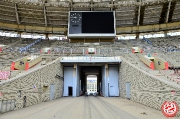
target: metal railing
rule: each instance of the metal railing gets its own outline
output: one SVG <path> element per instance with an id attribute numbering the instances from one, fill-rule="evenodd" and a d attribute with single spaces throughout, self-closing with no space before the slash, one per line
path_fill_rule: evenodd
<path id="1" fill-rule="evenodd" d="M 62 57 L 62 60 L 120 60 L 120 57 L 118 56 L 108 57 L 104 57 L 90 56 L 76 56 L 74 57 Z"/>

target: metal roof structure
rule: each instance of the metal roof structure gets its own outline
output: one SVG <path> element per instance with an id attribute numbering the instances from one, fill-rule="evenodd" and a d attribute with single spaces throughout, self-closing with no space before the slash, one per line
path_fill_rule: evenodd
<path id="1" fill-rule="evenodd" d="M 180 0 L 0 0 L 0 30 L 12 30 L 20 32 L 42 33 L 67 34 L 68 22 L 68 12 L 71 11 L 116 11 L 116 22 L 117 34 L 130 33 L 136 33 L 156 31 L 163 31 L 175 29 L 180 29 Z"/>

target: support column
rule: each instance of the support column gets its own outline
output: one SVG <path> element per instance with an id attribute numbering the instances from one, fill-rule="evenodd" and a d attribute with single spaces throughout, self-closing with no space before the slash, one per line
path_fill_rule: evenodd
<path id="1" fill-rule="evenodd" d="M 22 32 L 19 32 L 17 33 L 18 37 L 22 38 L 21 37 Z"/>
<path id="2" fill-rule="evenodd" d="M 95 75 L 97 76 L 97 91 L 100 95 L 99 91 L 100 93 L 100 80 L 99 82 L 100 78 L 99 80 L 99 74 Z"/>
<path id="3" fill-rule="evenodd" d="M 110 11 L 113 11 L 113 7 L 112 8 L 111 6 Z M 113 4 L 113 0 L 111 0 L 111 4 Z"/>
<path id="4" fill-rule="evenodd" d="M 137 22 L 137 26 L 141 25 L 140 24 L 140 18 L 141 6 L 139 6 L 138 11 Z"/>
<path id="5" fill-rule="evenodd" d="M 170 10 L 171 6 L 171 0 L 168 5 L 168 11 L 167 11 L 165 23 L 168 23 Z"/>
<path id="6" fill-rule="evenodd" d="M 47 32 L 45 35 L 45 39 L 48 40 L 49 40 L 49 34 Z"/>
<path id="7" fill-rule="evenodd" d="M 70 0 L 70 11 L 73 11 L 73 0 Z"/>
<path id="8" fill-rule="evenodd" d="M 139 33 L 136 33 L 136 39 L 139 39 Z"/>
<path id="9" fill-rule="evenodd" d="M 169 36 L 167 35 L 168 31 L 164 31 L 164 37 L 165 37 Z"/>
<path id="10" fill-rule="evenodd" d="M 76 91 L 77 89 L 77 64 L 74 64 L 73 71 L 73 97 L 76 97 L 77 95 Z"/>
<path id="11" fill-rule="evenodd" d="M 17 24 L 20 24 L 19 16 L 18 11 L 18 6 L 15 2 L 15 11 Z"/>
<path id="12" fill-rule="evenodd" d="M 91 8 L 90 6 L 90 11 L 93 11 L 93 6 L 92 8 L 93 4 L 93 0 L 91 0 L 90 2 Z"/>
<path id="13" fill-rule="evenodd" d="M 105 93 L 106 97 L 109 97 L 109 71 L 108 64 L 105 64 L 106 77 L 105 78 L 106 81 L 105 86 Z"/>

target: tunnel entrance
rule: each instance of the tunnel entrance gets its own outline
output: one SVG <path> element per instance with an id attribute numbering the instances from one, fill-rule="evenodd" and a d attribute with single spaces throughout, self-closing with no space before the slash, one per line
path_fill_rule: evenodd
<path id="1" fill-rule="evenodd" d="M 86 93 L 89 95 L 100 95 L 101 90 L 102 72 L 102 66 L 80 66 L 80 80 L 81 84 L 80 89 L 82 93 L 81 95 L 84 95 Z"/>
<path id="2" fill-rule="evenodd" d="M 82 96 L 88 93 L 90 95 L 94 95 L 94 94 L 106 97 L 113 96 L 119 96 L 119 64 L 90 64 L 73 64 L 73 66 L 68 66 L 64 65 L 64 85 L 63 96 L 70 96 L 70 91 L 72 88 L 72 95 L 73 97 Z M 72 87 L 71 89 L 69 88 Z"/>

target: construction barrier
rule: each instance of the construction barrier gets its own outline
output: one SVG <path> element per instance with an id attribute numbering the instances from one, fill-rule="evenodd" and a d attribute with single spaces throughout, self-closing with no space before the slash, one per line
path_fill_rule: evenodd
<path id="1" fill-rule="evenodd" d="M 168 62 L 162 60 L 162 59 L 155 57 L 154 60 L 155 69 L 158 70 L 168 70 L 169 69 Z"/>
<path id="2" fill-rule="evenodd" d="M 141 55 L 140 58 L 140 59 L 142 62 L 153 70 L 168 70 L 169 68 L 168 62 L 165 61 L 157 57 L 151 57 L 151 55 L 149 54 L 147 55 L 143 55 L 145 56 Z"/>
<path id="3" fill-rule="evenodd" d="M 2 46 L 1 48 L 0 46 L 0 52 L 4 51 L 3 50 Z"/>
<path id="4" fill-rule="evenodd" d="M 141 55 L 140 58 L 141 61 L 151 69 L 154 70 L 155 66 L 154 68 L 154 63 L 155 62 L 151 61 L 151 59 L 146 56 Z"/>
<path id="5" fill-rule="evenodd" d="M 27 70 L 32 67 L 36 65 L 37 64 L 42 61 L 42 57 L 41 56 L 31 55 L 29 56 L 27 56 L 16 61 L 12 62 L 11 66 L 11 70 Z"/>

